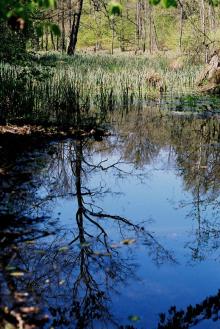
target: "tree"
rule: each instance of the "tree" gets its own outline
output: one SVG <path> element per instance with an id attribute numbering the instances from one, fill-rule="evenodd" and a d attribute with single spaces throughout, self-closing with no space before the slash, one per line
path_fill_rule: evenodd
<path id="1" fill-rule="evenodd" d="M 122 12 L 122 7 L 119 3 L 115 2 L 112 1 L 109 6 L 110 22 L 111 27 L 112 31 L 112 40 L 111 49 L 111 53 L 112 55 L 114 51 L 114 47 L 115 31 L 115 18 L 116 16 L 120 16 Z"/>
<path id="2" fill-rule="evenodd" d="M 77 41 L 78 33 L 80 24 L 80 20 L 82 12 L 83 6 L 83 0 L 77 0 L 77 4 L 76 11 L 74 14 L 72 26 L 70 38 L 70 40 L 67 53 L 69 54 L 67 55 L 74 55 Z"/>

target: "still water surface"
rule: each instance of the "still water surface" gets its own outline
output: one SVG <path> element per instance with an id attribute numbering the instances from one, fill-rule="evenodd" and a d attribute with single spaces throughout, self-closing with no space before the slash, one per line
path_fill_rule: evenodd
<path id="1" fill-rule="evenodd" d="M 5 170 L 1 182 L 1 201 L 0 269 L 2 317 L 8 316 L 8 310 L 19 313 L 25 322 L 48 328 L 186 328 L 190 327 L 205 328 L 219 328 L 218 315 L 220 308 L 220 297 L 217 292 L 220 287 L 220 196 L 220 122 L 218 118 L 209 117 L 208 119 L 174 114 L 166 115 L 147 109 L 126 113 L 114 113 L 108 119 L 111 135 L 98 141 L 85 138 L 80 140 L 69 139 L 42 143 L 25 152 L 17 149 L 9 156 L 2 145 Z M 45 314 L 49 320 L 43 325 Z"/>

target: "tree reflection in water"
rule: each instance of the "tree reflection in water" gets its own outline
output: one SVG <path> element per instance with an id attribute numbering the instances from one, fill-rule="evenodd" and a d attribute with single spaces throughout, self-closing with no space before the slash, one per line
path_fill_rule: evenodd
<path id="1" fill-rule="evenodd" d="M 193 229 L 192 240 L 186 244 L 186 247 L 192 251 L 192 262 L 213 258 L 219 258 L 218 254 L 220 243 L 219 239 L 220 235 L 219 209 L 220 203 L 219 195 L 220 185 L 220 157 L 219 146 L 220 136 L 219 121 L 215 119 L 211 118 L 206 120 L 200 120 L 196 127 L 194 122 L 194 129 L 188 137 L 188 146 L 183 143 L 176 144 L 176 150 L 178 155 L 177 159 L 181 174 L 184 179 L 185 189 L 191 192 L 192 200 L 184 200 L 179 203 L 181 207 L 191 208 L 188 215 L 193 221 Z M 183 134 L 186 129 L 186 125 L 183 128 Z"/>
<path id="2" fill-rule="evenodd" d="M 190 234 L 190 240 L 184 245 L 191 254 L 190 264 L 213 258 L 219 261 L 220 233 L 220 224 L 219 217 L 220 201 L 219 197 L 220 185 L 220 122 L 218 117 L 197 117 L 193 115 L 178 115 L 174 114 L 158 115 L 157 111 L 152 110 L 150 120 L 148 115 L 150 111 L 148 108 L 148 111 L 132 112 L 126 117 L 126 124 L 123 125 L 120 116 L 117 118 L 122 137 L 124 128 L 129 132 L 129 138 L 124 140 L 124 147 L 122 150 L 125 158 L 136 163 L 136 167 L 142 167 L 157 157 L 161 149 L 165 149 L 169 150 L 168 162 L 165 166 L 173 165 L 180 176 L 182 176 L 185 190 L 191 193 L 189 200 L 181 200 L 179 207 L 184 207 L 191 208 L 188 215 L 193 224 L 193 228 Z M 219 292 L 214 296 L 208 297 L 202 302 L 194 306 L 190 305 L 187 309 L 178 311 L 176 306 L 171 307 L 167 316 L 163 313 L 160 317 L 158 328 L 165 328 L 180 329 L 192 327 L 207 319 L 219 320 L 220 303 Z"/>
<path id="3" fill-rule="evenodd" d="M 122 158 L 131 161 L 138 168 L 143 168 L 145 164 L 150 164 L 159 155 L 161 150 L 166 150 L 169 155 L 167 159 L 167 163 L 161 164 L 164 170 L 170 166 L 178 175 L 182 177 L 185 191 L 190 192 L 189 199 L 179 201 L 178 207 L 185 207 L 190 208 L 188 216 L 194 225 L 192 233 L 190 231 L 191 241 L 185 245 L 191 252 L 192 262 L 204 260 L 212 254 L 216 253 L 215 257 L 219 258 L 218 254 L 220 243 L 220 223 L 219 218 L 220 200 L 219 196 L 220 188 L 220 121 L 218 117 L 210 117 L 206 118 L 202 116 L 188 115 L 183 114 L 179 115 L 171 113 L 167 114 L 159 113 L 158 110 L 148 108 L 138 112 L 131 112 L 124 118 L 122 114 L 118 113 L 115 119 L 119 123 L 117 128 L 120 130 L 120 135 L 124 136 L 123 143 L 121 150 Z"/>
<path id="4" fill-rule="evenodd" d="M 158 325 L 158 329 L 185 329 L 193 327 L 199 325 L 202 321 L 207 320 L 211 320 L 215 322 L 219 320 L 220 304 L 220 290 L 215 296 L 211 296 L 205 299 L 200 303 L 194 306 L 190 305 L 184 310 L 177 310 L 176 306 L 172 306 L 168 311 L 169 315 L 167 316 L 163 313 L 160 314 L 160 321 Z M 210 327 L 211 329 L 211 322 Z"/>
<path id="5" fill-rule="evenodd" d="M 114 120 L 121 123 L 117 128 L 120 141 L 115 141 L 114 137 L 106 139 L 99 143 L 88 139 L 66 140 L 51 144 L 46 148 L 14 162 L 15 171 L 7 180 L 7 175 L 3 175 L 2 187 L 0 248 L 1 266 L 1 292 L 2 318 L 12 322 L 34 325 L 41 328 L 45 320 L 44 313 L 51 315 L 47 327 L 62 328 L 101 328 L 120 327 L 120 319 L 116 318 L 112 306 L 119 287 L 125 285 L 131 280 L 138 280 L 136 273 L 136 265 L 131 252 L 124 252 L 122 240 L 126 244 L 141 240 L 147 247 L 152 259 L 157 265 L 168 262 L 176 263 L 174 256 L 160 244 L 155 237 L 143 228 L 144 224 L 108 212 L 98 206 L 98 199 L 111 192 L 102 180 L 102 173 L 108 173 L 110 178 L 116 175 L 126 178 L 131 174 L 127 170 L 133 164 L 137 172 L 156 159 L 162 150 L 166 150 L 169 154 L 167 166 L 171 165 L 182 178 L 185 190 L 191 193 L 192 198 L 182 201 L 180 206 L 192 207 L 189 216 L 196 225 L 191 234 L 192 238 L 186 245 L 191 254 L 191 261 L 196 262 L 207 259 L 215 250 L 218 257 L 220 232 L 219 219 L 219 190 L 220 186 L 219 149 L 220 132 L 218 120 L 180 116 L 166 116 L 139 111 L 129 113 L 121 119 L 114 112 Z M 176 305 L 171 308 L 168 316 L 161 314 L 158 328 L 187 328 L 203 320 L 211 318 L 216 319 L 219 308 L 219 293 L 195 306 L 190 306 L 184 311 L 177 311 Z M 72 202 L 73 212 L 71 226 L 65 224 L 53 214 L 56 204 L 65 200 Z M 100 183 L 94 186 L 93 174 L 100 177 Z"/>
<path id="6" fill-rule="evenodd" d="M 46 318 L 38 309 L 39 304 L 51 315 L 49 325 L 56 328 L 70 327 L 83 328 L 118 326 L 120 321 L 111 313 L 112 296 L 117 293 L 118 285 L 125 285 L 127 280 L 133 279 L 138 280 L 135 274 L 136 265 L 132 258 L 132 254 L 121 252 L 120 247 L 124 244 L 129 245 L 141 237 L 145 242 L 154 261 L 158 264 L 165 262 L 175 262 L 174 257 L 140 224 L 133 223 L 133 221 L 118 215 L 111 215 L 96 205 L 96 198 L 108 192 L 101 184 L 96 188 L 92 189 L 88 188 L 88 180 L 93 173 L 111 171 L 127 176 L 121 161 L 110 163 L 106 156 L 110 152 L 114 152 L 114 143 L 109 145 L 105 140 L 101 145 L 85 139 L 63 141 L 51 146 L 49 151 L 42 152 L 42 163 L 39 159 L 39 152 L 37 157 L 41 164 L 36 172 L 32 172 L 28 182 L 20 181 L 21 192 L 24 185 L 28 192 L 28 201 L 25 202 L 25 192 L 23 198 L 10 196 L 10 207 L 14 208 L 13 202 L 19 212 L 14 215 L 8 215 L 9 209 L 4 210 L 6 220 L 1 228 L 2 235 L 1 242 L 1 261 L 2 317 L 25 328 L 28 323 L 32 326 L 41 326 Z M 50 219 L 50 213 L 60 197 L 75 198 L 77 202 L 75 213 L 75 222 L 71 229 L 64 226 L 58 221 Z M 111 233 L 114 225 L 124 241 L 120 244 L 115 244 Z M 94 153 L 100 154 L 106 157 L 96 161 L 98 157 L 94 157 Z M 36 187 L 31 187 L 33 180 L 40 182 Z M 11 230 L 12 234 L 7 239 L 7 230 Z M 25 172 L 25 160 L 22 168 Z M 133 239 L 124 239 L 131 236 Z M 48 167 L 44 170 L 46 162 Z M 18 190 L 18 180 L 16 184 Z"/>

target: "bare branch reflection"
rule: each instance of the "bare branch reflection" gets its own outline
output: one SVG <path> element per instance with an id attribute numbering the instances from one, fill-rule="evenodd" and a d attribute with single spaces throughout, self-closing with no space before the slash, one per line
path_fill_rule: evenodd
<path id="1" fill-rule="evenodd" d="M 89 181 L 94 174 L 110 171 L 114 172 L 122 177 L 127 175 L 127 163 L 120 157 L 116 158 L 114 146 L 105 139 L 101 144 L 85 138 L 76 140 L 66 140 L 50 146 L 50 152 L 41 156 L 47 162 L 47 167 L 32 173 L 33 179 L 36 174 L 40 183 L 31 189 L 31 181 L 27 184 L 28 190 L 32 192 L 27 202 L 17 209 L 23 209 L 23 213 L 30 216 L 26 220 L 26 225 L 21 216 L 17 226 L 19 234 L 6 241 L 2 241 L 2 249 L 1 253 L 4 260 L 4 281 L 8 282 L 7 289 L 8 298 L 2 301 L 4 318 L 7 316 L 4 312 L 6 305 L 10 315 L 15 323 L 20 319 L 24 326 L 30 321 L 32 326 L 38 327 L 38 322 L 43 323 L 46 319 L 43 314 L 39 315 L 36 309 L 37 305 L 43 305 L 51 316 L 50 325 L 54 327 L 68 327 L 73 324 L 75 328 L 94 328 L 97 322 L 102 323 L 102 329 L 111 326 L 119 326 L 120 322 L 111 311 L 112 297 L 118 293 L 118 286 L 126 284 L 127 279 L 139 280 L 135 273 L 137 265 L 133 260 L 131 244 L 136 243 L 142 238 L 154 262 L 159 265 L 165 262 L 175 263 L 175 259 L 171 253 L 162 246 L 153 235 L 146 230 L 143 222 L 138 224 L 125 217 L 107 212 L 98 205 L 97 200 L 107 193 L 113 193 L 103 181 L 100 174 L 100 184 L 90 187 Z M 55 204 L 61 197 L 73 202 L 73 219 L 71 227 L 66 227 L 58 220 L 50 220 L 51 212 Z M 25 303 L 30 305 L 28 309 L 32 315 L 26 322 L 26 314 L 22 312 L 22 308 Z M 13 298 L 14 294 L 27 294 L 20 304 Z M 129 248 L 131 252 L 124 252 L 124 248 Z M 36 310 L 36 318 L 30 310 Z M 114 237 L 111 232 L 118 232 Z M 30 219 L 32 227 L 27 224 Z M 11 298 L 14 302 L 11 306 Z"/>

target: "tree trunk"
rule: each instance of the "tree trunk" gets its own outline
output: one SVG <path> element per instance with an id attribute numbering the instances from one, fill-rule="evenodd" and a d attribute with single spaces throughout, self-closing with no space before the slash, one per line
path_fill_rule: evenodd
<path id="1" fill-rule="evenodd" d="M 48 51 L 48 46 L 49 42 L 48 38 L 49 36 L 48 27 L 46 27 L 45 36 L 45 50 Z"/>
<path id="2" fill-rule="evenodd" d="M 136 6 L 136 38 L 137 42 L 136 46 L 139 51 L 140 47 L 140 0 L 138 0 Z"/>
<path id="3" fill-rule="evenodd" d="M 56 48 L 54 40 L 53 32 L 51 31 L 50 33 L 52 46 L 54 51 L 56 50 Z"/>
<path id="4" fill-rule="evenodd" d="M 148 10 L 147 3 L 148 2 L 144 1 L 144 11 L 143 26 L 143 52 L 147 51 L 146 50 L 147 36 L 148 21 L 147 20 L 148 14 Z"/>
<path id="5" fill-rule="evenodd" d="M 62 51 L 66 51 L 66 47 L 65 36 L 66 35 L 65 30 L 65 11 L 64 0 L 62 2 L 62 34 L 61 32 L 62 36 L 62 40 L 61 45 Z"/>
<path id="6" fill-rule="evenodd" d="M 200 7 L 201 27 L 203 35 L 203 42 L 205 53 L 205 63 L 207 63 L 208 59 L 208 51 L 206 43 L 207 40 L 206 35 L 206 16 L 205 5 L 205 1 L 203 0 L 201 0 Z"/>
<path id="7" fill-rule="evenodd" d="M 70 40 L 67 53 L 69 54 L 67 55 L 74 55 L 77 42 L 78 31 L 79 29 L 80 21 L 83 5 L 83 0 L 78 0 L 77 6 L 77 10 L 74 14 L 73 20 L 71 33 L 70 38 Z"/>
<path id="8" fill-rule="evenodd" d="M 111 53 L 113 56 L 114 50 L 114 46 L 115 32 L 114 19 L 112 21 L 112 36 L 111 49 Z"/>
<path id="9" fill-rule="evenodd" d="M 60 4 L 58 0 L 57 11 L 57 24 L 59 27 L 60 23 Z M 57 35 L 56 44 L 56 48 L 58 52 L 59 50 L 59 43 L 60 37 Z"/>
<path id="10" fill-rule="evenodd" d="M 153 49 L 153 45 L 152 38 L 153 40 L 152 35 L 152 8 L 153 7 L 149 6 L 149 50 L 151 54 Z"/>
<path id="11" fill-rule="evenodd" d="M 183 32 L 183 12 L 184 14 L 183 7 L 183 2 L 184 1 L 180 2 L 180 7 L 181 5 L 180 10 L 180 30 L 179 45 L 180 51 L 182 50 L 182 46 Z"/>
<path id="12" fill-rule="evenodd" d="M 69 30 L 69 34 L 70 36 L 72 25 L 72 1 L 70 0 L 68 2 L 68 16 Z"/>

